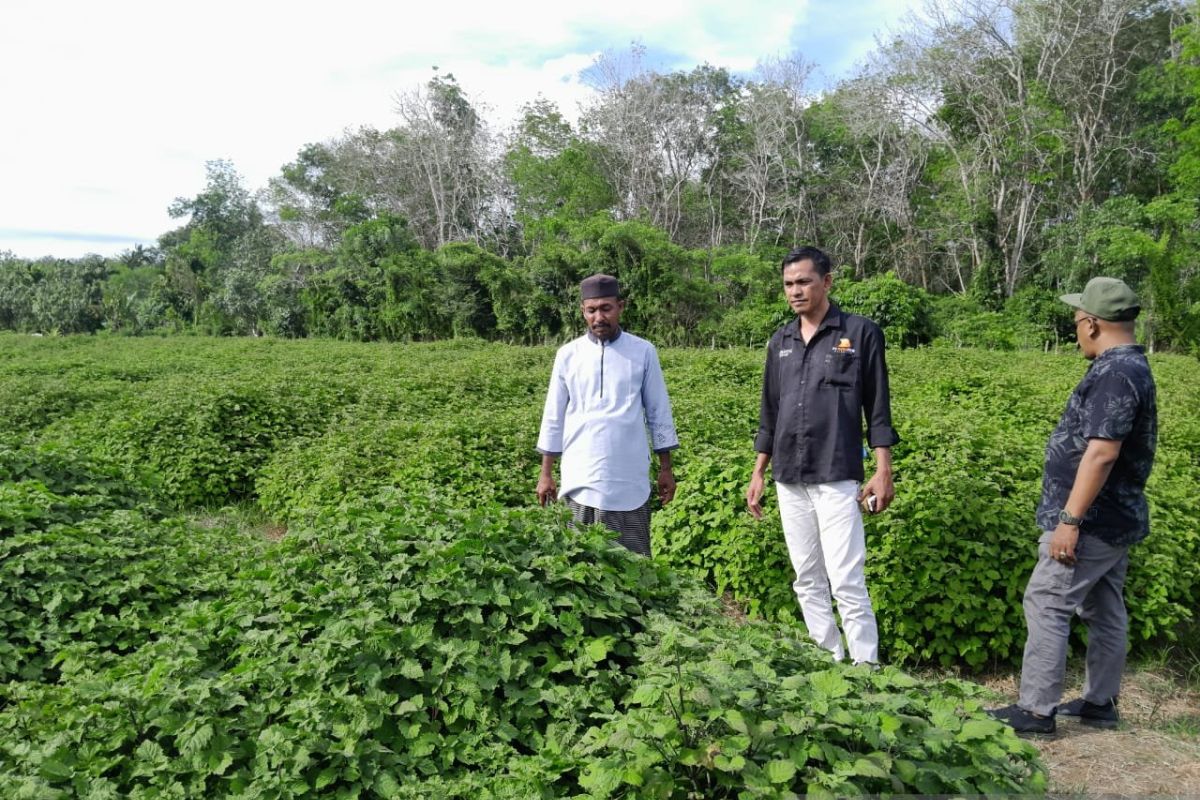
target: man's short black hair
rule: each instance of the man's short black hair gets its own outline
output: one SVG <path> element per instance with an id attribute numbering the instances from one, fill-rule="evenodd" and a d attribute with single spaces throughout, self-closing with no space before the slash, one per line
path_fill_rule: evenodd
<path id="1" fill-rule="evenodd" d="M 831 262 L 828 255 L 817 247 L 811 246 L 801 246 L 790 251 L 783 259 L 781 266 L 781 271 L 790 264 L 807 260 L 811 261 L 816 272 L 822 277 L 831 273 Z"/>

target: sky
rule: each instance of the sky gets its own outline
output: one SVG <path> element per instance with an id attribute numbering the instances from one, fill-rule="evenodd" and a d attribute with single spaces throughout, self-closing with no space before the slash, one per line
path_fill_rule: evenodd
<path id="1" fill-rule="evenodd" d="M 438 71 L 453 74 L 469 97 L 499 129 L 514 121 L 521 106 L 543 95 L 572 118 L 592 93 L 585 76 L 599 55 L 642 45 L 649 61 L 662 70 L 689 69 L 703 62 L 747 74 L 760 60 L 799 53 L 819 70 L 815 80 L 829 86 L 849 73 L 919 0 L 637 0 L 440 2 L 225 0 L 185 3 L 178 0 L 5 0 L 0 15 L 0 249 L 23 258 L 115 255 L 138 244 L 148 245 L 184 221 L 171 219 L 166 210 L 175 197 L 193 197 L 204 189 L 206 161 L 230 159 L 252 192 L 264 186 L 306 143 L 325 141 L 362 126 L 396 126 L 395 95 L 424 85 Z"/>

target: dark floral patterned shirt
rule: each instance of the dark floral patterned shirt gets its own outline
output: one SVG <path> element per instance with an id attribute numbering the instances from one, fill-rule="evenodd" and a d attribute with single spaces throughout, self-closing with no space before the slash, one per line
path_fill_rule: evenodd
<path id="1" fill-rule="evenodd" d="M 1081 458 L 1090 439 L 1120 440 L 1122 444 L 1118 457 L 1107 480 L 1096 499 L 1084 515 L 1080 533 L 1094 535 L 1113 545 L 1129 545 L 1144 539 L 1149 534 L 1149 512 L 1144 490 L 1154 460 L 1157 432 L 1156 388 L 1142 346 L 1125 345 L 1107 349 L 1095 359 L 1069 399 L 1065 410 L 1047 445 L 1041 500 L 1037 512 L 1037 521 L 1042 530 L 1053 530 L 1070 494 Z"/>

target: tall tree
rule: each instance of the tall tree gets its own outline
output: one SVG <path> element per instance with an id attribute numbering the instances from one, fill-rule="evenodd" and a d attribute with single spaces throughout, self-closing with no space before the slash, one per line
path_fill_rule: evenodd
<path id="1" fill-rule="evenodd" d="M 505 156 L 505 169 L 511 186 L 516 219 L 525 229 L 528 236 L 535 241 L 554 235 L 565 225 L 581 222 L 598 213 L 609 211 L 616 204 L 616 196 L 601 167 L 597 145 L 579 136 L 553 103 L 540 98 L 525 106 L 510 141 Z"/>
<path id="2" fill-rule="evenodd" d="M 397 94 L 396 110 L 403 123 L 389 134 L 398 187 L 403 193 L 398 211 L 408 218 L 419 239 L 429 248 L 439 247 L 451 241 L 482 241 L 491 231 L 495 182 L 490 131 L 452 74 L 435 75 L 422 90 Z"/>
<path id="3" fill-rule="evenodd" d="M 1143 28 L 1142 21 L 1161 5 L 1157 0 L 955 0 L 932 8 L 928 19 L 914 25 L 905 37 L 881 53 L 880 63 L 904 98 L 900 110 L 948 155 L 955 169 L 938 173 L 966 206 L 967 217 L 983 224 L 956 237 L 971 252 L 976 283 L 993 262 L 997 266 L 995 284 L 987 290 L 1010 296 L 1036 260 L 1048 220 L 1069 217 L 1074 209 L 1107 191 L 1114 163 L 1122 157 L 1136 124 L 1127 112 L 1145 41 L 1134 34 Z"/>
<path id="4" fill-rule="evenodd" d="M 274 212 L 273 222 L 288 239 L 300 248 L 335 247 L 346 229 L 367 219 L 370 215 L 363 199 L 350 188 L 346 170 L 337 150 L 328 144 L 307 144 L 300 150 L 295 161 L 285 165 L 278 176 L 272 177 L 263 196 L 266 203 Z"/>
<path id="5" fill-rule="evenodd" d="M 721 147 L 725 111 L 735 102 L 740 84 L 726 70 L 703 65 L 688 72 L 675 72 L 664 75 L 641 69 L 638 59 L 640 51 L 635 48 L 629 73 L 617 67 L 626 63 L 609 54 L 597 64 L 599 99 L 585 111 L 582 122 L 585 135 L 599 146 L 598 155 L 608 181 L 616 193 L 618 219 L 643 219 L 667 231 L 668 235 L 686 245 L 719 244 L 721 209 L 713 188 L 725 155 Z"/>
<path id="6" fill-rule="evenodd" d="M 832 250 L 841 253 L 843 262 L 852 268 L 856 278 L 893 271 L 906 280 L 929 290 L 932 283 L 930 272 L 925 267 L 923 233 L 916 220 L 913 200 L 925 171 L 929 143 L 904 124 L 893 106 L 893 98 L 886 85 L 867 77 L 847 82 L 805 111 L 815 158 L 822 164 L 822 191 L 817 198 L 819 221 Z"/>
<path id="7" fill-rule="evenodd" d="M 729 205 L 739 212 L 741 241 L 753 249 L 764 243 L 771 245 L 820 240 L 815 224 L 815 201 L 821 190 L 820 165 L 813 153 L 804 109 L 813 101 L 806 86 L 812 67 L 798 58 L 765 62 L 760 65 L 758 79 L 747 83 L 738 98 L 736 112 L 737 126 L 728 128 L 732 136 L 727 148 L 728 168 L 723 172 Z"/>
<path id="8" fill-rule="evenodd" d="M 206 164 L 206 188 L 194 198 L 176 198 L 167 211 L 174 218 L 188 218 L 183 226 L 160 237 L 159 246 L 166 256 L 164 299 L 182 319 L 195 325 L 211 289 L 222 281 L 220 273 L 227 269 L 236 269 L 235 253 L 243 241 L 262 241 L 265 218 L 231 162 L 217 159 Z"/>

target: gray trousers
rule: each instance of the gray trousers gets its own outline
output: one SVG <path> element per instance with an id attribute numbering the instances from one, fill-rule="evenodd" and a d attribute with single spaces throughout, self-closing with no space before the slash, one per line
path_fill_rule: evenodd
<path id="1" fill-rule="evenodd" d="M 1071 619 L 1076 612 L 1089 628 L 1083 698 L 1101 706 L 1118 695 L 1126 656 L 1127 616 L 1123 598 L 1123 588 L 1128 562 L 1128 546 L 1113 546 L 1094 536 L 1081 533 L 1075 552 L 1075 565 L 1068 566 L 1050 557 L 1048 544 L 1053 532 L 1045 532 L 1039 540 L 1039 559 L 1026 588 L 1023 604 L 1028 632 L 1023 661 L 1018 705 L 1023 709 L 1042 715 L 1052 715 L 1061 701 Z"/>

